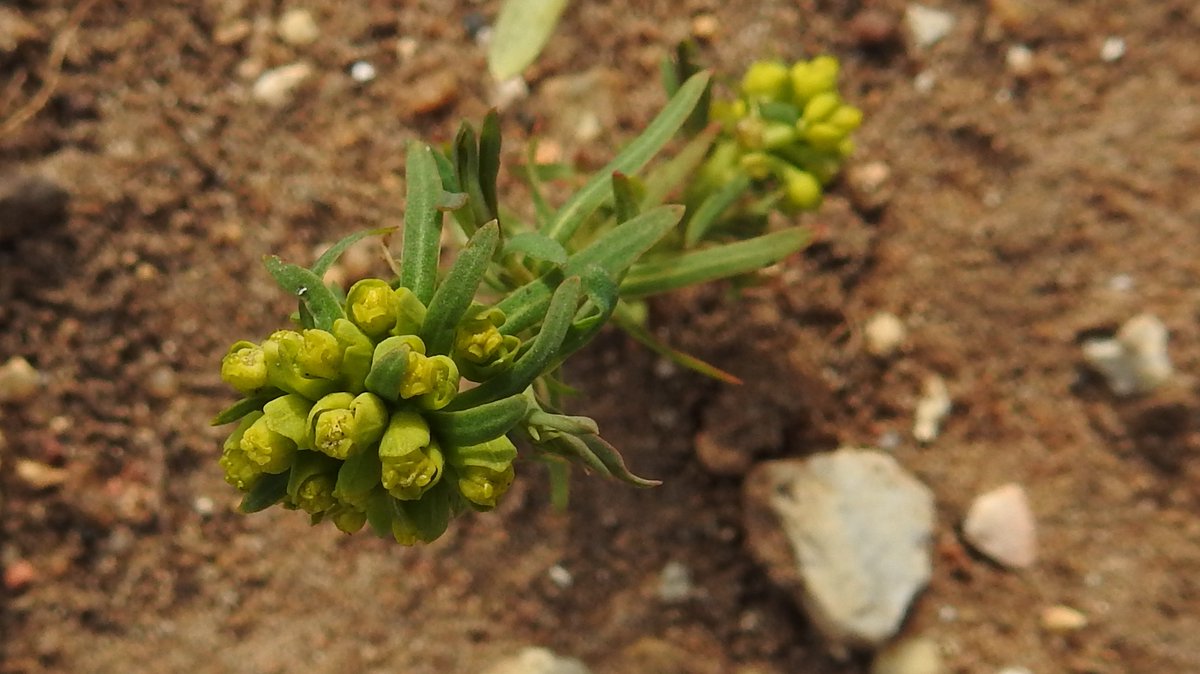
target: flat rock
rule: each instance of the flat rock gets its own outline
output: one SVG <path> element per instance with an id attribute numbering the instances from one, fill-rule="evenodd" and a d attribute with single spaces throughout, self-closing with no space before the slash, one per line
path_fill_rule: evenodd
<path id="1" fill-rule="evenodd" d="M 745 526 L 749 548 L 776 585 L 790 593 L 818 627 L 837 646 L 879 646 L 897 632 L 913 598 L 927 583 L 931 574 L 931 541 L 934 519 L 933 494 L 888 455 L 875 450 L 846 448 L 804 459 L 779 460 L 760 464 L 745 478 Z"/>
<path id="2" fill-rule="evenodd" d="M 527 647 L 512 657 L 499 661 L 486 670 L 485 674 L 590 674 L 589 669 L 577 659 L 559 656 L 547 649 L 539 647 Z"/>
<path id="3" fill-rule="evenodd" d="M 1029 568 L 1036 560 L 1036 523 L 1024 490 L 1020 485 L 1010 483 L 978 496 L 971 505 L 963 523 L 963 536 L 971 546 L 997 563 L 1010 568 Z"/>

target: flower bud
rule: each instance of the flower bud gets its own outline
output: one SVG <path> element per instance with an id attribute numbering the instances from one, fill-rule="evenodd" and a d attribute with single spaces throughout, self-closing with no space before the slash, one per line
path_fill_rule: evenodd
<path id="1" fill-rule="evenodd" d="M 263 407 L 263 411 L 268 429 L 289 439 L 300 448 L 307 448 L 311 445 L 306 432 L 306 420 L 314 404 L 302 396 L 294 394 L 288 394 L 267 402 Z"/>
<path id="2" fill-rule="evenodd" d="M 457 394 L 460 378 L 457 366 L 451 357 L 441 355 L 430 357 L 422 357 L 416 368 L 410 368 L 405 377 L 405 384 L 401 388 L 401 396 L 406 398 L 406 391 L 412 392 L 419 407 L 428 410 L 438 410 L 447 406 Z M 417 373 L 410 380 L 409 372 Z M 416 381 L 416 376 L 420 376 L 420 382 Z"/>
<path id="3" fill-rule="evenodd" d="M 787 200 L 793 207 L 803 210 L 815 209 L 821 202 L 822 192 L 820 184 L 816 177 L 809 173 L 787 165 L 782 171 L 782 180 L 784 184 L 784 192 Z"/>
<path id="4" fill-rule="evenodd" d="M 267 418 L 263 415 L 259 417 L 248 426 L 241 437 L 239 446 L 246 456 L 261 472 L 274 474 L 281 473 L 289 468 L 297 447 L 296 443 L 283 435 L 270 429 Z"/>
<path id="5" fill-rule="evenodd" d="M 306 329 L 301 333 L 303 341 L 297 355 L 296 362 L 305 376 L 329 380 L 336 380 L 340 375 L 340 369 L 343 357 L 342 350 L 335 336 L 323 330 L 313 329 Z"/>
<path id="6" fill-rule="evenodd" d="M 796 131 L 793 125 L 778 123 L 770 123 L 764 126 L 761 138 L 763 147 L 767 149 L 772 149 L 784 146 L 793 142 L 796 138 Z"/>
<path id="7" fill-rule="evenodd" d="M 836 92 L 823 92 L 811 98 L 804 107 L 802 118 L 806 125 L 810 125 L 825 121 L 841 107 L 840 98 Z"/>
<path id="8" fill-rule="evenodd" d="M 787 67 L 784 63 L 777 61 L 759 61 L 752 64 L 747 70 L 742 80 L 741 87 L 743 94 L 752 98 L 760 98 L 775 99 L 780 96 L 788 80 L 789 72 Z"/>
<path id="9" fill-rule="evenodd" d="M 321 355 L 310 353 L 306 348 L 304 336 L 294 331 L 279 331 L 272 334 L 262 345 L 267 372 L 268 383 L 287 392 L 301 395 L 310 400 L 315 400 L 337 388 L 335 381 L 312 375 L 305 369 L 321 362 Z"/>
<path id="10" fill-rule="evenodd" d="M 375 339 L 389 333 L 396 325 L 400 312 L 400 302 L 395 292 L 385 280 L 369 278 L 358 281 L 349 290 L 346 297 L 346 311 L 348 318 L 368 336 Z"/>
<path id="11" fill-rule="evenodd" d="M 314 515 L 327 511 L 336 506 L 336 501 L 333 496 L 333 491 L 335 483 L 335 476 L 328 473 L 319 473 L 303 480 L 300 484 L 293 499 L 294 505 L 308 513 Z"/>
<path id="12" fill-rule="evenodd" d="M 381 482 L 391 495 L 400 500 L 416 500 L 440 479 L 444 463 L 443 455 L 431 435 L 427 424 L 419 413 L 409 410 L 402 410 L 392 414 L 380 444 L 379 454 L 382 465 Z"/>
<path id="13" fill-rule="evenodd" d="M 235 431 L 228 437 L 223 446 L 223 450 L 219 465 L 223 468 L 225 481 L 232 486 L 243 492 L 249 491 L 257 482 L 263 473 L 259 466 L 250 460 L 241 448 L 240 443 L 245 432 L 250 425 L 263 416 L 261 412 L 253 412 L 242 419 Z"/>
<path id="14" fill-rule="evenodd" d="M 805 133 L 805 138 L 811 146 L 819 150 L 827 152 L 836 151 L 841 142 L 845 139 L 846 133 L 833 125 L 828 123 L 819 123 L 808 128 Z"/>
<path id="15" fill-rule="evenodd" d="M 451 448 L 447 450 L 447 460 L 454 468 L 460 493 L 479 510 L 490 510 L 496 506 L 499 498 L 506 492 L 513 482 L 515 475 L 513 461 L 517 455 L 517 450 L 511 441 L 504 435 L 494 440 L 478 445 Z"/>
<path id="16" fill-rule="evenodd" d="M 267 368 L 262 347 L 247 341 L 242 340 L 234 343 L 221 361 L 221 379 L 243 394 L 250 395 L 264 388 L 267 384 Z"/>
<path id="17" fill-rule="evenodd" d="M 368 336 L 349 320 L 339 317 L 334 322 L 332 327 L 334 335 L 342 352 L 342 358 L 339 380 L 342 388 L 352 393 L 358 393 L 364 390 L 364 381 L 370 369 L 375 346 Z"/>
<path id="18" fill-rule="evenodd" d="M 472 317 L 461 322 L 457 328 L 454 346 L 452 351 L 454 360 L 463 374 L 473 381 L 484 381 L 510 368 L 521 345 L 520 339 L 513 335 L 502 335 L 499 330 L 505 319 L 504 313 L 500 309 L 490 308 L 479 313 Z"/>
<path id="19" fill-rule="evenodd" d="M 387 408 L 383 400 L 368 391 L 357 396 L 344 392 L 337 392 L 325 396 L 312 405 L 306 419 L 306 434 L 312 448 L 333 458 L 344 459 L 367 449 L 381 438 L 388 418 Z"/>
<path id="20" fill-rule="evenodd" d="M 839 66 L 837 59 L 829 56 L 821 56 L 807 62 L 801 61 L 793 65 L 789 74 L 796 104 L 803 104 L 818 94 L 835 90 Z"/>
<path id="21" fill-rule="evenodd" d="M 744 154 L 739 161 L 739 165 L 752 179 L 759 180 L 766 178 L 770 173 L 776 162 L 768 154 L 758 152 Z"/>
<path id="22" fill-rule="evenodd" d="M 855 107 L 848 105 L 841 105 L 827 120 L 828 123 L 836 127 L 846 134 L 848 134 L 858 129 L 862 122 L 863 118 L 863 114 L 861 110 Z"/>
<path id="23" fill-rule="evenodd" d="M 402 286 L 394 291 L 397 300 L 398 312 L 398 318 L 392 334 L 397 336 L 414 335 L 420 332 L 426 315 L 426 307 L 410 289 Z"/>
<path id="24" fill-rule="evenodd" d="M 353 534 L 362 529 L 366 522 L 366 513 L 349 505 L 342 504 L 338 504 L 327 513 L 329 518 L 339 530 L 347 534 Z"/>

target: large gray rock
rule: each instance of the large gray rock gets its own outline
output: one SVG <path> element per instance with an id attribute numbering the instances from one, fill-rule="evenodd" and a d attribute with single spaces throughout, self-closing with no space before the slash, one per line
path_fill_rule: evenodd
<path id="1" fill-rule="evenodd" d="M 804 459 L 772 461 L 758 465 L 745 481 L 745 526 L 749 548 L 774 583 L 791 594 L 822 632 L 837 646 L 879 646 L 898 631 L 912 599 L 927 583 L 931 574 L 930 544 L 935 519 L 931 491 L 902 469 L 892 457 L 874 450 L 842 449 Z"/>

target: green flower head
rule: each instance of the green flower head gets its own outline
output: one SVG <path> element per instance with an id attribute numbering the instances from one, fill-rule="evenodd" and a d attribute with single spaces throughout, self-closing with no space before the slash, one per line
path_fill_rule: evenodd
<path id="1" fill-rule="evenodd" d="M 479 510 L 490 510 L 496 506 L 500 497 L 509 489 L 515 477 L 513 462 L 517 455 L 517 450 L 511 441 L 504 435 L 491 441 L 477 445 L 452 448 L 447 451 L 448 461 L 453 467 L 458 478 L 457 485 L 460 493 Z"/>
<path id="2" fill-rule="evenodd" d="M 349 319 L 367 335 L 372 338 L 378 338 L 392 331 L 396 324 L 400 314 L 400 302 L 395 292 L 386 281 L 379 279 L 363 279 L 352 285 L 346 296 L 346 312 Z"/>
<path id="3" fill-rule="evenodd" d="M 338 383 L 332 379 L 320 377 L 319 372 L 329 372 L 320 366 L 326 356 L 323 351 L 328 344 L 319 338 L 313 338 L 307 342 L 303 334 L 293 331 L 276 331 L 262 345 L 267 371 L 267 380 L 269 384 L 288 392 L 300 395 L 314 401 L 336 389 Z M 320 353 L 309 352 L 315 345 Z"/>
<path id="4" fill-rule="evenodd" d="M 410 410 L 401 410 L 392 415 L 381 441 L 379 455 L 382 464 L 381 481 L 384 488 L 398 500 L 417 500 L 440 479 L 444 464 L 442 452 L 432 437 L 428 425 L 418 412 Z"/>
<path id="5" fill-rule="evenodd" d="M 221 379 L 243 394 L 250 395 L 264 388 L 267 384 L 267 368 L 263 351 L 261 347 L 253 343 L 242 340 L 234 343 L 221 361 Z"/>
<path id="6" fill-rule="evenodd" d="M 357 396 L 342 391 L 324 396 L 311 407 L 306 420 L 306 435 L 312 448 L 333 458 L 343 459 L 365 450 L 379 440 L 383 433 L 388 417 L 387 409 L 383 400 L 368 391 Z"/>
<path id="7" fill-rule="evenodd" d="M 248 426 L 242 435 L 239 446 L 249 461 L 256 465 L 261 472 L 274 474 L 283 472 L 289 468 L 297 447 L 295 442 L 270 428 L 268 418 L 264 415 L 259 417 Z"/>
<path id="8" fill-rule="evenodd" d="M 224 477 L 226 482 L 240 491 L 247 492 L 256 484 L 263 473 L 260 467 L 249 459 L 246 454 L 241 448 L 240 444 L 245 431 L 255 421 L 262 416 L 262 412 L 255 412 L 243 418 L 239 425 L 225 442 L 219 464 L 224 471 Z"/>

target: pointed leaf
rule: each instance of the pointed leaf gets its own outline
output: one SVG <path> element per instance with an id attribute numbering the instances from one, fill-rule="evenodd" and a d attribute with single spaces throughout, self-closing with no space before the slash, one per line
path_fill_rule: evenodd
<path id="1" fill-rule="evenodd" d="M 357 232 L 341 239 L 322 254 L 310 269 L 319 277 L 323 277 L 328 270 L 348 248 L 359 241 L 372 236 L 382 236 L 390 234 L 396 231 L 397 227 L 385 227 Z"/>
<path id="2" fill-rule="evenodd" d="M 406 166 L 407 176 L 407 201 L 405 217 L 401 284 L 410 289 L 426 305 L 433 296 L 438 268 L 442 215 L 437 208 L 443 188 L 433 151 L 426 145 L 414 143 L 409 146 Z"/>
<path id="3" fill-rule="evenodd" d="M 494 220 L 479 229 L 462 250 L 446 277 L 438 287 L 429 305 L 421 331 L 421 336 L 426 345 L 427 355 L 448 354 L 453 346 L 456 327 L 471 303 L 488 268 L 499 242 L 499 224 Z"/>
<path id="4" fill-rule="evenodd" d="M 639 257 L 652 247 L 678 223 L 683 213 L 683 206 L 668 205 L 655 208 L 615 227 L 583 249 L 571 256 L 565 268 L 566 275 L 580 274 L 590 266 L 597 266 L 614 276 L 618 276 L 636 262 Z"/>
<path id="5" fill-rule="evenodd" d="M 630 177 L 620 172 L 614 172 L 612 176 L 612 188 L 614 199 L 613 209 L 618 223 L 627 221 L 637 216 L 640 210 L 639 199 L 636 189 Z"/>
<path id="6" fill-rule="evenodd" d="M 462 446 L 476 445 L 493 440 L 506 433 L 525 417 L 532 405 L 530 398 L 522 392 L 508 397 L 457 411 L 445 411 L 427 412 L 425 416 L 441 443 L 447 446 L 455 445 Z"/>
<path id="7" fill-rule="evenodd" d="M 500 220 L 499 202 L 497 192 L 497 182 L 499 173 L 502 147 L 502 142 L 498 112 L 492 108 L 485 117 L 481 127 L 479 139 L 479 186 L 482 193 L 484 204 L 492 219 Z"/>
<path id="8" fill-rule="evenodd" d="M 694 247 L 708 232 L 722 214 L 745 193 L 751 184 L 751 179 L 747 174 L 739 172 L 737 176 L 715 191 L 707 195 L 694 212 L 689 214 L 686 220 L 684 244 L 687 248 Z"/>
<path id="9" fill-rule="evenodd" d="M 752 272 L 779 261 L 804 247 L 810 239 L 806 230 L 793 228 L 764 235 L 744 241 L 712 247 L 661 260 L 639 263 L 633 266 L 621 285 L 622 297 L 636 297 L 665 292 L 683 287 Z"/>
<path id="10" fill-rule="evenodd" d="M 240 511 L 247 514 L 261 511 L 281 501 L 286 496 L 290 470 L 279 474 L 264 474 L 243 498 L 239 506 Z"/>
<path id="11" fill-rule="evenodd" d="M 239 420 L 252 412 L 259 411 L 267 402 L 284 394 L 281 390 L 274 389 L 270 392 L 241 399 L 219 413 L 210 421 L 210 425 L 217 426 L 228 424 Z"/>
<path id="12" fill-rule="evenodd" d="M 319 276 L 312 271 L 294 264 L 286 263 L 274 256 L 269 256 L 264 259 L 264 264 L 280 286 L 286 291 L 296 296 L 300 301 L 302 306 L 311 316 L 314 327 L 327 331 L 331 330 L 334 319 L 345 317 L 336 295 L 327 287 Z"/>
<path id="13" fill-rule="evenodd" d="M 662 204 L 668 195 L 695 174 L 697 169 L 707 156 L 712 145 L 721 130 L 719 125 L 714 124 L 695 136 L 670 160 L 657 166 L 647 174 L 645 181 L 646 191 L 641 200 L 641 208 L 648 208 Z"/>
<path id="14" fill-rule="evenodd" d="M 740 385 L 744 382 L 732 374 L 695 357 L 673 348 L 657 338 L 626 313 L 619 309 L 614 315 L 614 322 L 637 341 L 656 353 L 681 366 L 708 377 L 731 384 Z"/>
<path id="15" fill-rule="evenodd" d="M 546 44 L 567 4 L 567 0 L 507 0 L 503 4 L 493 30 L 488 53 L 488 68 L 497 80 L 505 80 L 517 75 L 533 62 Z"/>
<path id="16" fill-rule="evenodd" d="M 450 405 L 448 409 L 464 409 L 487 401 L 499 399 L 522 392 L 553 363 L 568 332 L 578 305 L 581 292 L 581 280 L 574 276 L 564 281 L 555 291 L 539 332 L 529 348 L 514 362 L 511 368 L 476 387 L 459 394 Z"/>
<path id="17" fill-rule="evenodd" d="M 568 241 L 577 229 L 608 197 L 610 176 L 615 172 L 634 174 L 652 158 L 671 139 L 691 113 L 707 89 L 709 78 L 708 72 L 701 72 L 689 79 L 639 137 L 634 140 L 619 153 L 616 158 L 601 170 L 562 207 L 542 232 L 561 242 Z"/>
<path id="18" fill-rule="evenodd" d="M 560 267 L 566 264 L 568 257 L 567 252 L 560 243 L 538 232 L 529 231 L 517 234 L 507 239 L 504 245 L 503 256 L 523 254 L 532 259 L 549 263 L 555 266 Z"/>

